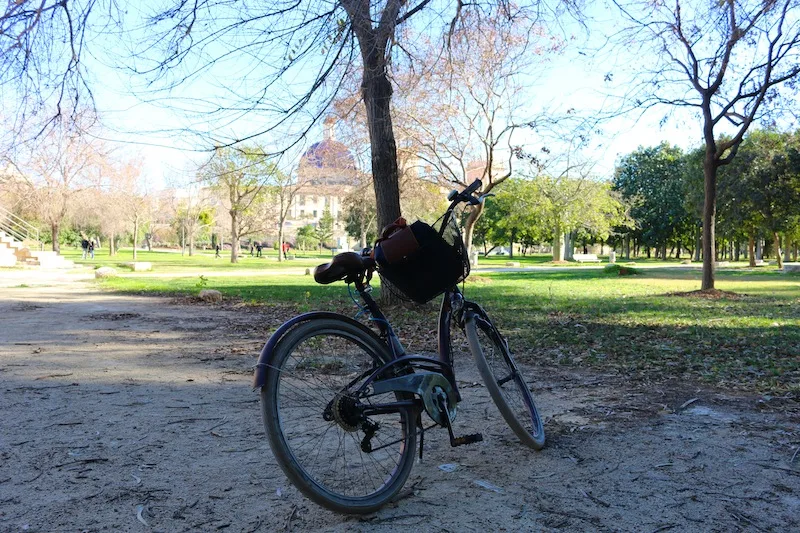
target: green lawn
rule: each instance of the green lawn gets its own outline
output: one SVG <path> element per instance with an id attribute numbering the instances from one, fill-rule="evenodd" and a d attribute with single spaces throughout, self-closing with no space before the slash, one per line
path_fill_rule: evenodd
<path id="1" fill-rule="evenodd" d="M 196 250 L 193 256 L 183 255 L 178 251 L 149 251 L 137 250 L 137 261 L 152 262 L 156 272 L 186 272 L 197 271 L 198 275 L 204 272 L 221 272 L 235 270 L 272 270 L 286 267 L 305 268 L 330 260 L 331 252 L 327 250 L 320 252 L 298 252 L 290 254 L 293 259 L 282 263 L 277 260 L 277 252 L 271 249 L 262 251 L 263 258 L 251 257 L 248 252 L 241 255 L 239 263 L 234 264 L 230 262 L 230 251 L 221 252 L 221 258 L 216 258 L 213 250 Z M 108 249 L 99 249 L 95 254 L 95 259 L 81 259 L 82 253 L 80 249 L 62 248 L 61 254 L 66 258 L 74 261 L 78 264 L 97 267 L 106 266 L 125 269 L 124 264 L 133 261 L 132 249 L 124 248 L 113 256 L 108 256 Z"/>
<path id="2" fill-rule="evenodd" d="M 716 300 L 671 294 L 699 289 L 699 269 L 663 268 L 642 269 L 637 276 L 618 277 L 596 269 L 565 268 L 560 270 L 501 273 L 475 273 L 465 285 L 466 296 L 481 303 L 495 318 L 519 358 L 541 364 L 586 366 L 622 373 L 635 379 L 685 378 L 703 380 L 725 387 L 797 394 L 800 390 L 800 276 L 782 274 L 771 268 L 754 270 L 736 269 L 718 271 L 717 288 L 736 294 Z M 138 293 L 195 294 L 204 287 L 217 289 L 227 296 L 254 303 L 295 307 L 298 312 L 313 309 L 330 309 L 355 314 L 344 284 L 316 285 L 310 276 L 279 274 L 280 265 L 273 259 L 247 261 L 239 267 L 212 257 L 201 259 L 212 265 L 205 269 L 193 263 L 197 273 L 178 277 L 156 277 L 155 273 L 188 268 L 178 253 L 167 264 L 158 263 L 153 276 L 130 276 L 98 282 L 104 288 Z M 401 306 L 387 312 L 402 337 L 415 351 L 434 349 L 436 302 L 421 306 Z M 319 263 L 319 258 L 286 262 L 286 267 Z M 247 269 L 241 276 L 227 275 L 230 268 Z"/>

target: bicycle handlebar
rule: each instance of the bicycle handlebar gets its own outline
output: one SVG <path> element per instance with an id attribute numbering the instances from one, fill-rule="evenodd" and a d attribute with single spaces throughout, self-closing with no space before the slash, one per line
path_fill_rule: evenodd
<path id="1" fill-rule="evenodd" d="M 478 205 L 482 203 L 482 198 L 477 198 L 472 194 L 482 186 L 482 182 L 480 179 L 476 179 L 466 188 L 455 196 L 451 208 L 461 202 L 469 203 L 471 205 Z"/>

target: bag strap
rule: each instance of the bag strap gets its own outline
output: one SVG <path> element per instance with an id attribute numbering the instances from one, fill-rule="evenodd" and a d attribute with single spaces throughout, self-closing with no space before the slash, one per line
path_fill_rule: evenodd
<path id="1" fill-rule="evenodd" d="M 408 226 L 407 221 L 403 217 L 399 217 L 392 223 L 383 228 L 380 238 L 376 242 L 376 243 L 386 239 L 390 237 L 394 233 L 399 230 L 403 229 Z"/>
<path id="2" fill-rule="evenodd" d="M 375 259 L 375 251 L 380 242 L 389 238 L 393 234 L 398 231 L 408 227 L 407 221 L 402 217 L 398 217 L 395 221 L 388 225 L 384 227 L 379 238 L 375 242 L 373 248 L 370 253 L 371 258 Z"/>

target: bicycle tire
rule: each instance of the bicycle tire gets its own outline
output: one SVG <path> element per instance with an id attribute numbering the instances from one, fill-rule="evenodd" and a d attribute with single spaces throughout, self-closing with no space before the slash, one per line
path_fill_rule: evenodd
<path id="1" fill-rule="evenodd" d="M 330 420 L 334 399 L 344 391 L 356 389 L 371 368 L 391 360 L 386 345 L 375 335 L 344 319 L 318 318 L 299 324 L 284 335 L 276 345 L 261 396 L 262 415 L 269 442 L 277 462 L 290 481 L 307 497 L 321 506 L 340 513 L 361 514 L 373 512 L 388 502 L 399 492 L 409 475 L 414 463 L 416 440 L 416 417 L 408 412 L 369 416 L 370 422 L 378 425 L 380 434 L 373 437 L 379 447 L 370 453 L 363 451 L 360 445 L 366 434 L 363 425 L 360 429 L 349 426 L 344 413 L 339 420 Z M 414 395 L 390 393 L 382 396 L 385 402 L 408 398 Z M 356 376 L 361 376 L 358 382 L 346 387 Z"/>
<path id="2" fill-rule="evenodd" d="M 472 314 L 465 322 L 465 332 L 479 372 L 491 397 L 508 425 L 525 445 L 537 450 L 543 449 L 545 443 L 545 435 L 542 422 L 529 388 L 512 357 L 496 329 L 487 318 Z"/>

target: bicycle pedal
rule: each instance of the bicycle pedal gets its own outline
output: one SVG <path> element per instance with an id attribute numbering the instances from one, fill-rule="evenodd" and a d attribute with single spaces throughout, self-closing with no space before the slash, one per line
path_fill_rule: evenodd
<path id="1" fill-rule="evenodd" d="M 483 437 L 481 433 L 474 434 L 467 435 L 451 439 L 451 446 L 454 447 L 475 443 L 483 441 Z"/>

